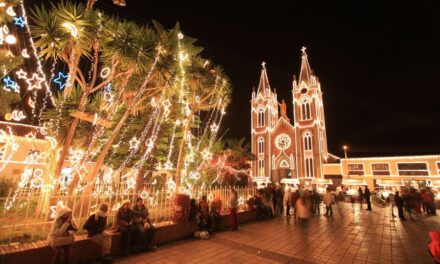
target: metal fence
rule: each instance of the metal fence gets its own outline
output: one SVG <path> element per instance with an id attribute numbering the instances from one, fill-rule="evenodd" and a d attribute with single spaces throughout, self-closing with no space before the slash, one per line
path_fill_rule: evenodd
<path id="1" fill-rule="evenodd" d="M 81 227 L 87 219 L 90 214 L 94 212 L 98 208 L 100 203 L 105 202 L 109 205 L 108 224 L 110 227 L 114 222 L 116 213 L 122 201 L 128 199 L 134 204 L 137 197 L 142 197 L 149 210 L 151 220 L 158 226 L 167 225 L 172 223 L 171 218 L 173 214 L 174 206 L 174 193 L 164 189 L 144 189 L 138 192 L 131 191 L 131 192 L 124 191 L 101 193 L 89 195 L 77 195 L 69 196 L 62 192 L 49 194 L 38 190 L 32 190 L 22 191 L 18 193 L 10 193 L 8 197 L 0 198 L 0 245 L 21 242 L 27 242 L 46 239 L 52 223 L 57 206 L 68 206 L 72 209 L 74 218 L 77 224 Z M 209 201 L 218 196 L 222 201 L 223 212 L 229 210 L 230 188 L 206 188 L 202 189 L 193 189 L 191 197 L 198 201 L 204 194 Z M 254 187 L 243 187 L 241 188 L 233 188 L 237 191 L 239 202 L 239 210 L 246 210 L 246 200 L 255 194 L 256 190 Z M 80 229 L 79 233 L 85 232 Z"/>

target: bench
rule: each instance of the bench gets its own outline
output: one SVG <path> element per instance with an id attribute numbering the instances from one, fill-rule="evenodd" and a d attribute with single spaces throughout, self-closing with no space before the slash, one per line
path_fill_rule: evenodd
<path id="1" fill-rule="evenodd" d="M 53 253 L 52 249 L 48 246 L 46 241 L 38 241 L 34 242 L 15 245 L 0 246 L 0 263 L 5 264 L 46 263 L 50 263 Z M 176 240 L 191 237 L 197 229 L 197 223 L 192 222 L 157 226 L 156 233 L 153 244 L 162 244 Z M 82 263 L 100 258 L 101 254 L 101 247 L 87 239 L 87 234 L 83 235 L 77 235 L 72 246 L 72 259 L 71 263 Z M 255 211 L 238 212 L 238 222 L 239 224 L 256 220 L 256 215 Z M 120 244 L 120 233 L 115 233 L 112 237 L 112 255 L 117 255 L 121 253 Z M 230 226 L 229 215 L 222 215 L 222 224 L 225 229 Z"/>

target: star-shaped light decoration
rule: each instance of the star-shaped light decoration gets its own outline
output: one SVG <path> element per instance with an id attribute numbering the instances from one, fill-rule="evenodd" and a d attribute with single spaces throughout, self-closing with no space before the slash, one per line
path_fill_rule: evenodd
<path id="1" fill-rule="evenodd" d="M 57 84 L 58 85 L 60 89 L 64 89 L 65 86 L 67 82 L 68 76 L 69 75 L 62 72 L 58 72 L 57 78 L 55 78 L 53 82 Z"/>
<path id="2" fill-rule="evenodd" d="M 226 113 L 225 108 L 222 108 L 221 111 L 221 115 L 225 115 Z"/>
<path id="3" fill-rule="evenodd" d="M 26 82 L 28 85 L 28 91 L 36 90 L 40 90 L 42 88 L 41 84 L 44 82 L 44 78 L 43 78 L 36 73 L 33 73 L 32 77 L 31 79 L 27 79 Z"/>
<path id="4" fill-rule="evenodd" d="M 204 149 L 201 154 L 202 154 L 203 161 L 204 160 L 211 160 L 213 156 L 213 154 L 208 150 L 210 149 Z"/>
<path id="5" fill-rule="evenodd" d="M 129 149 L 132 150 L 137 150 L 139 146 L 140 142 L 136 137 L 133 137 L 129 142 Z"/>
<path id="6" fill-rule="evenodd" d="M 136 182 L 133 178 L 129 178 L 127 181 L 127 189 L 134 189 L 136 184 Z"/>
<path id="7" fill-rule="evenodd" d="M 17 16 L 13 18 L 14 24 L 23 28 L 24 27 L 26 22 L 25 21 L 23 18 L 24 17 L 19 17 Z"/>
<path id="8" fill-rule="evenodd" d="M 4 84 L 7 88 L 13 89 L 14 88 L 16 84 L 15 81 L 12 80 L 10 76 L 6 76 L 3 80 Z"/>
<path id="9" fill-rule="evenodd" d="M 22 69 L 21 69 L 17 71 L 16 74 L 18 79 L 26 79 L 27 77 L 27 72 L 26 72 Z"/>
<path id="10" fill-rule="evenodd" d="M 214 123 L 215 124 L 212 124 L 210 128 L 211 128 L 211 132 L 217 132 L 219 127 L 218 125 Z"/>
<path id="11" fill-rule="evenodd" d="M 167 160 L 164 164 L 164 169 L 167 170 L 172 170 L 173 166 L 170 160 Z"/>

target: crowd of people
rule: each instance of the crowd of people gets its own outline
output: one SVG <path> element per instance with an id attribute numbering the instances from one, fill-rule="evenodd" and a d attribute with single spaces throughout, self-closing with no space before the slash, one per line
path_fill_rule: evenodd
<path id="1" fill-rule="evenodd" d="M 410 218 L 412 214 L 420 215 L 423 214 L 429 215 L 427 216 L 437 215 L 436 211 L 436 207 L 435 196 L 434 192 L 429 188 L 418 190 L 411 188 L 404 188 L 401 192 L 397 191 L 394 194 L 390 193 L 387 198 L 382 196 L 381 198 L 386 200 L 390 204 L 392 217 L 395 217 L 394 211 L 394 207 L 397 207 L 398 213 L 398 217 L 403 220 L 406 220 L 404 212 L 405 210 Z"/>
<path id="2" fill-rule="evenodd" d="M 275 216 L 280 215 L 292 216 L 297 220 L 305 232 L 308 220 L 313 214 L 319 215 L 321 212 L 320 208 L 323 201 L 326 209 L 324 216 L 333 217 L 333 205 L 335 201 L 333 193 L 328 187 L 323 195 L 315 189 L 302 189 L 304 190 L 295 189 L 291 186 L 284 187 L 278 184 L 275 185 L 269 185 L 259 189 L 256 195 L 248 200 L 248 207 L 256 211 L 257 213 L 257 219 L 261 220 L 274 218 Z"/>
<path id="3" fill-rule="evenodd" d="M 129 200 L 124 200 L 116 214 L 112 229 L 107 230 L 107 215 L 109 208 L 106 203 L 102 203 L 96 212 L 90 215 L 82 228 L 87 231 L 89 240 L 102 247 L 102 263 L 111 263 L 111 250 L 112 236 L 114 232 L 121 232 L 121 245 L 124 255 L 131 253 L 154 250 L 153 239 L 157 230 L 150 220 L 148 210 L 144 203 L 142 198 L 137 198 L 133 208 Z M 265 186 L 258 191 L 254 196 L 248 199 L 247 204 L 248 209 L 256 211 L 257 220 L 271 219 L 278 215 L 294 216 L 303 231 L 307 232 L 308 219 L 314 214 L 319 215 L 321 204 L 325 205 L 325 217 L 333 217 L 333 206 L 336 200 L 343 200 L 344 193 L 339 192 L 337 196 L 327 187 L 324 193 L 320 193 L 315 189 L 298 189 L 288 185 L 284 186 L 278 184 Z M 412 188 L 408 189 L 402 188 L 401 192 L 390 193 L 384 198 L 384 192 L 371 192 L 367 186 L 364 190 L 359 186 L 356 199 L 352 194 L 350 201 L 354 204 L 357 199 L 363 210 L 363 202 L 367 204 L 367 210 L 371 210 L 371 198 L 383 200 L 390 205 L 392 217 L 395 217 L 394 207 L 397 207 L 399 219 L 405 220 L 405 210 L 411 218 L 411 214 L 419 214 L 436 215 L 435 193 L 429 188 L 418 191 Z M 64 206 L 58 209 L 48 237 L 48 242 L 54 251 L 52 263 L 68 263 L 71 258 L 71 247 L 75 239 L 74 235 L 79 228 L 72 216 L 72 211 Z M 223 202 L 218 194 L 209 203 L 206 196 L 202 196 L 200 200 L 192 199 L 190 203 L 189 221 L 196 221 L 198 228 L 198 234 L 200 238 L 207 238 L 215 231 L 223 230 L 222 215 Z M 230 227 L 232 231 L 238 230 L 237 220 L 238 198 L 236 191 L 232 188 L 228 202 L 230 222 Z"/>
<path id="4" fill-rule="evenodd" d="M 144 203 L 142 198 L 138 198 L 133 208 L 129 200 L 122 201 L 121 206 L 117 211 L 114 224 L 112 228 L 107 231 L 107 218 L 108 206 L 105 202 L 100 205 L 97 211 L 90 215 L 84 224 L 83 229 L 87 231 L 88 237 L 92 242 L 101 246 L 102 252 L 101 262 L 105 263 L 112 263 L 111 253 L 112 234 L 116 232 L 121 232 L 121 247 L 125 256 L 131 252 L 138 253 L 136 252 L 154 250 L 155 246 L 152 243 L 156 230 L 149 217 L 148 210 Z M 71 209 L 65 206 L 57 209 L 57 214 L 51 228 L 48 238 L 48 242 L 54 252 L 52 259 L 52 264 L 61 263 L 68 263 L 71 259 L 71 247 L 75 239 L 74 234 L 78 231 L 78 227 L 73 218 Z"/>
<path id="5" fill-rule="evenodd" d="M 156 229 L 149 217 L 149 212 L 142 198 L 137 198 L 133 207 L 129 200 L 122 201 L 121 205 L 116 214 L 112 229 L 106 229 L 107 225 L 107 214 L 109 209 L 108 204 L 102 202 L 97 211 L 90 215 L 84 224 L 83 229 L 87 231 L 88 239 L 94 243 L 101 246 L 102 254 L 101 263 L 112 263 L 111 252 L 112 237 L 114 233 L 119 232 L 121 236 L 120 246 L 125 256 L 143 251 L 149 251 L 153 250 L 157 247 L 152 244 L 156 231 Z M 75 239 L 75 234 L 79 228 L 72 216 L 72 212 L 70 208 L 65 205 L 57 209 L 55 218 L 48 237 L 48 243 L 54 252 L 52 259 L 52 264 L 63 263 L 68 263 L 72 259 L 71 252 L 71 248 Z M 198 232 L 205 232 L 208 234 L 223 229 L 221 211 L 222 213 L 222 201 L 218 195 L 208 204 L 207 196 L 202 196 L 199 202 L 192 198 L 189 217 L 189 221 L 197 221 Z M 238 197 L 236 191 L 232 189 L 228 203 L 229 207 L 230 226 L 232 231 L 238 230 L 237 214 L 238 206 Z"/>

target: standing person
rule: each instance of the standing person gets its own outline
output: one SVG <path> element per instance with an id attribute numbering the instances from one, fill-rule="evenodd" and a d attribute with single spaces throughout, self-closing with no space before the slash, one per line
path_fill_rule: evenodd
<path id="1" fill-rule="evenodd" d="M 404 200 L 400 196 L 398 191 L 397 190 L 394 197 L 396 206 L 398 209 L 398 213 L 399 217 L 401 220 L 405 220 L 405 219 L 403 211 L 403 206 Z"/>
<path id="2" fill-rule="evenodd" d="M 321 197 L 319 193 L 314 189 L 311 196 L 313 207 L 312 212 L 317 214 L 320 215 L 320 209 Z"/>
<path id="3" fill-rule="evenodd" d="M 277 183 L 277 193 L 276 191 L 278 205 L 276 206 L 279 208 L 280 214 L 283 214 L 284 210 L 283 197 L 284 199 L 284 193 L 283 189 L 281 185 Z"/>
<path id="4" fill-rule="evenodd" d="M 431 210 L 430 214 L 433 215 L 437 215 L 436 212 L 436 208 L 435 197 L 434 192 L 432 192 L 431 188 L 428 188 L 427 191 L 427 195 L 429 196 L 430 200 L 430 212 Z"/>
<path id="5" fill-rule="evenodd" d="M 211 227 L 210 228 L 209 209 L 209 204 L 208 204 L 206 195 L 203 195 L 201 200 L 199 202 L 198 212 L 199 228 L 200 231 L 209 231 Z"/>
<path id="6" fill-rule="evenodd" d="M 108 204 L 106 203 L 102 203 L 97 211 L 91 215 L 89 217 L 83 226 L 83 227 L 88 233 L 88 237 L 92 242 L 101 246 L 102 248 L 102 263 L 112 263 L 110 252 L 111 251 L 112 233 L 105 230 L 107 224 L 107 220 Z"/>
<path id="7" fill-rule="evenodd" d="M 151 243 L 152 243 L 156 230 L 149 217 L 148 209 L 145 205 L 142 198 L 138 197 L 136 203 L 133 209 L 133 228 L 135 236 L 137 250 L 142 250 L 146 251 L 154 249 Z"/>
<path id="8" fill-rule="evenodd" d="M 395 201 L 395 195 L 391 192 L 390 192 L 387 198 L 388 203 L 390 204 L 391 210 L 391 214 L 393 218 L 395 217 L 394 213 Z"/>
<path id="9" fill-rule="evenodd" d="M 364 193 L 361 187 L 359 185 L 358 192 L 358 198 L 360 203 L 360 207 L 361 211 L 362 209 L 363 205 L 362 207 L 364 197 Z"/>
<path id="10" fill-rule="evenodd" d="M 291 196 L 291 190 L 290 186 L 287 185 L 284 194 L 283 200 L 283 204 L 286 205 L 286 216 L 290 216 L 290 212 Z"/>
<path id="11" fill-rule="evenodd" d="M 422 207 L 427 214 L 430 215 L 432 213 L 431 210 L 431 200 L 428 194 L 427 194 L 426 190 L 422 190 L 420 195 L 422 200 Z"/>
<path id="12" fill-rule="evenodd" d="M 302 195 L 297 201 L 296 204 L 298 212 L 297 214 L 299 221 L 300 226 L 302 230 L 302 231 L 307 232 L 307 222 L 310 217 L 310 202 L 306 195 Z"/>
<path id="13" fill-rule="evenodd" d="M 123 200 L 120 207 L 117 212 L 115 219 L 114 230 L 121 232 L 121 246 L 123 250 L 123 254 L 128 257 L 129 251 L 129 241 L 132 237 L 134 233 L 133 218 L 133 212 L 131 209 L 131 204 L 129 200 Z"/>
<path id="14" fill-rule="evenodd" d="M 323 200 L 326 207 L 326 211 L 325 216 L 331 216 L 332 218 L 333 214 L 332 206 L 333 204 L 333 196 L 331 192 L 330 191 L 329 187 L 326 188 L 326 193 L 324 195 Z"/>
<path id="15" fill-rule="evenodd" d="M 300 197 L 299 191 L 298 189 L 292 194 L 291 199 L 291 206 L 293 207 L 294 211 L 294 216 L 296 219 L 297 215 L 297 207 L 296 205 L 297 201 Z"/>
<path id="16" fill-rule="evenodd" d="M 213 223 L 213 229 L 217 231 L 218 230 L 222 230 L 221 219 L 222 202 L 219 195 L 215 195 L 217 196 L 211 201 L 210 206 L 210 213 L 211 223 Z"/>
<path id="17" fill-rule="evenodd" d="M 369 186 L 366 186 L 364 194 L 365 199 L 367 203 L 367 210 L 371 211 L 372 210 L 371 205 L 371 193 L 368 187 Z"/>
<path id="18" fill-rule="evenodd" d="M 71 247 L 74 241 L 74 234 L 78 229 L 76 224 L 72 217 L 72 212 L 70 208 L 63 206 L 57 210 L 56 215 L 49 234 L 48 239 L 48 243 L 52 248 L 54 252 L 51 263 L 53 264 L 62 263 L 70 263 L 71 257 Z"/>
<path id="19" fill-rule="evenodd" d="M 280 210 L 278 206 L 278 201 L 277 190 L 277 186 L 272 186 L 271 185 L 270 190 L 272 197 L 272 202 L 275 216 L 276 215 L 280 212 Z"/>
<path id="20" fill-rule="evenodd" d="M 236 191 L 233 189 L 232 188 L 230 193 L 231 195 L 229 202 L 230 213 L 231 225 L 231 231 L 235 231 L 238 230 L 237 216 L 238 198 Z"/>

